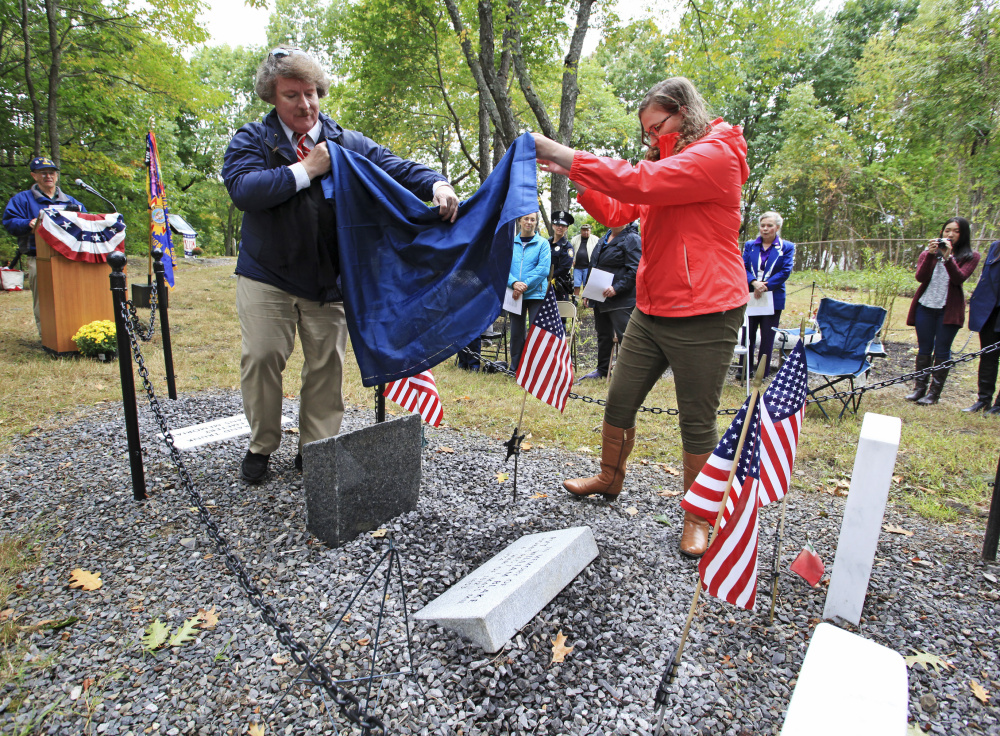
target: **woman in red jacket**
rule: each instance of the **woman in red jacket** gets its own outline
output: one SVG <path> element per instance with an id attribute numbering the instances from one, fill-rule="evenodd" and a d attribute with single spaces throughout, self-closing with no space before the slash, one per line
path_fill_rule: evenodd
<path id="1" fill-rule="evenodd" d="M 740 129 L 708 117 L 703 100 L 689 80 L 675 76 L 656 85 L 644 96 L 638 115 L 648 153 L 638 165 L 570 149 L 536 134 L 538 164 L 545 171 L 567 175 L 578 187 L 578 202 L 601 223 L 612 228 L 640 218 L 643 249 L 636 277 L 636 307 L 626 330 L 609 390 L 602 435 L 601 473 L 596 477 L 564 481 L 565 488 L 577 496 L 600 494 L 613 500 L 621 491 L 628 456 L 634 446 L 636 414 L 643 400 L 667 368 L 673 370 L 683 446 L 685 488 L 689 488 L 718 442 L 716 414 L 748 297 L 739 240 L 741 187 L 747 178 L 746 143 Z M 707 545 L 708 521 L 686 513 L 680 551 L 691 557 L 701 556 Z"/>
<path id="2" fill-rule="evenodd" d="M 953 217 L 945 223 L 938 238 L 931 239 L 927 248 L 919 257 L 915 277 L 920 284 L 912 301 L 906 323 L 916 328 L 918 343 L 916 370 L 922 370 L 938 364 L 951 359 L 951 346 L 965 319 L 965 299 L 962 285 L 971 275 L 980 261 L 980 253 L 971 249 L 971 225 L 964 217 Z M 922 405 L 937 404 L 949 372 L 949 368 L 938 368 L 931 375 L 916 379 L 915 390 L 904 398 Z"/>

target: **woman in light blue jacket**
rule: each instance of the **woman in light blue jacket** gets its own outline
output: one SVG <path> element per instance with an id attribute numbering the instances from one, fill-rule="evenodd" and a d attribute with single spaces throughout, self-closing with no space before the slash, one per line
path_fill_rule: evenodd
<path id="1" fill-rule="evenodd" d="M 772 295 L 773 312 L 768 315 L 749 316 L 749 344 L 748 357 L 752 360 L 749 372 L 753 373 L 757 364 L 761 359 L 765 360 L 765 377 L 769 374 L 775 336 L 774 329 L 779 326 L 781 313 L 785 305 L 785 283 L 792 271 L 794 262 L 795 244 L 780 237 L 783 219 L 779 213 L 771 211 L 761 215 L 759 219 L 759 237 L 744 244 L 743 258 L 746 271 L 749 292 L 759 298 L 769 291 Z M 756 343 L 756 334 L 759 329 L 761 334 L 760 351 L 757 360 L 753 360 Z"/>
<path id="2" fill-rule="evenodd" d="M 512 289 L 514 299 L 522 302 L 521 314 L 508 313 L 511 324 L 511 369 L 516 371 L 523 351 L 527 333 L 526 319 L 533 321 L 546 295 L 551 258 L 549 243 L 536 232 L 538 217 L 536 212 L 519 218 L 520 234 L 515 238 L 511 268 L 508 280 L 508 287 Z"/>

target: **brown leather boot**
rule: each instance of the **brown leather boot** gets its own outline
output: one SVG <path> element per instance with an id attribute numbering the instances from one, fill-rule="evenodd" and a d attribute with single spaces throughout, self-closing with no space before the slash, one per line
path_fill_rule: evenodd
<path id="1" fill-rule="evenodd" d="M 634 446 L 635 438 L 635 427 L 623 429 L 612 426 L 605 421 L 602 430 L 601 470 L 598 476 L 567 480 L 562 483 L 570 493 L 581 497 L 596 494 L 601 494 L 613 501 L 621 492 L 626 469 L 626 461 Z"/>
<path id="2" fill-rule="evenodd" d="M 683 555 L 693 558 L 698 558 L 703 555 L 707 548 L 711 526 L 707 520 L 689 512 L 685 512 L 684 526 L 680 544 L 680 550 Z M 684 486 L 685 493 L 691 487 L 712 453 L 692 454 L 685 451 L 683 454 Z"/>

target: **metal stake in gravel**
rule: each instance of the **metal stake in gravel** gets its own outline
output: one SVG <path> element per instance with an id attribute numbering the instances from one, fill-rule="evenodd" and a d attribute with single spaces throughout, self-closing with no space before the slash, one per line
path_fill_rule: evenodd
<path id="1" fill-rule="evenodd" d="M 371 665 L 368 676 L 364 677 L 335 681 L 339 685 L 358 682 L 367 683 L 367 689 L 364 706 L 361 710 L 362 715 L 368 714 L 372 697 L 372 688 L 375 681 L 379 680 L 379 690 L 375 695 L 376 699 L 380 696 L 385 678 L 402 675 L 410 675 L 414 674 L 411 631 L 409 621 L 404 580 L 400 560 L 400 556 L 390 532 L 387 550 L 375 564 L 364 579 L 355 589 L 344 609 L 340 613 L 332 630 L 316 651 L 317 656 L 328 646 L 343 622 L 347 621 L 356 601 L 384 562 L 388 561 L 385 578 L 381 594 L 375 634 L 372 641 Z M 401 603 L 404 618 L 407 658 L 408 666 L 398 671 L 380 674 L 375 673 L 377 657 L 381 641 L 382 624 L 385 617 L 385 605 L 388 598 L 394 563 L 399 580 Z M 278 700 L 264 719 L 267 722 L 292 690 L 291 685 Z M 318 691 L 323 699 L 326 712 L 331 715 L 331 720 L 335 733 L 340 733 L 332 719 L 332 712 L 328 704 L 322 687 L 317 687 Z M 307 682 L 311 677 L 307 674 L 301 672 L 295 682 Z"/>
<path id="2" fill-rule="evenodd" d="M 1000 539 L 1000 458 L 998 464 L 994 482 L 991 504 L 986 531 L 984 536 L 983 557 L 985 561 L 996 562 L 998 546 Z"/>
<path id="3" fill-rule="evenodd" d="M 676 675 L 703 585 L 699 574 L 689 613 L 682 631 L 682 635 L 675 652 L 668 662 L 654 697 L 654 707 L 657 713 L 657 722 L 655 733 L 664 734 L 663 725 L 669 694 L 669 688 Z M 726 486 L 708 544 L 709 548 L 717 535 L 733 484 L 738 464 L 736 459 L 740 458 L 751 421 L 746 421 L 742 428 L 739 440 L 734 453 L 734 461 L 730 471 Z M 759 398 L 766 363 L 762 360 L 758 365 L 746 417 L 750 417 Z"/>

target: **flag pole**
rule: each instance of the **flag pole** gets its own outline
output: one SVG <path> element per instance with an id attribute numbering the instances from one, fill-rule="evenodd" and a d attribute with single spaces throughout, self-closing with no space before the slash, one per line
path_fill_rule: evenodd
<path id="1" fill-rule="evenodd" d="M 152 209 L 148 207 L 148 215 L 150 223 L 148 237 L 148 285 L 152 286 L 153 280 L 153 249 L 152 216 Z M 152 163 L 151 159 L 147 161 L 147 191 L 150 187 L 152 176 Z M 155 120 L 154 116 L 150 116 L 149 121 L 149 132 L 153 131 Z M 149 193 L 147 192 L 147 200 Z"/>
<path id="2" fill-rule="evenodd" d="M 515 456 L 514 477 L 512 496 L 512 503 L 516 503 L 517 499 L 517 487 L 518 465 L 519 457 L 521 449 L 521 442 L 524 437 L 520 432 L 526 405 L 526 400 L 528 395 L 528 391 L 525 387 L 519 418 L 514 433 L 516 440 L 514 455 Z"/>
<path id="3" fill-rule="evenodd" d="M 773 556 L 771 590 L 771 599 L 769 617 L 769 626 L 773 625 L 776 606 L 776 602 L 782 545 L 784 533 L 784 523 L 788 496 L 790 492 L 790 482 L 789 487 L 782 499 L 780 518 L 777 530 Z M 800 342 L 805 345 L 804 341 L 806 325 L 806 317 L 804 314 L 800 323 Z"/>
<path id="4" fill-rule="evenodd" d="M 689 612 L 682 631 L 680 642 L 665 671 L 655 695 L 654 704 L 659 711 L 655 733 L 662 733 L 662 725 L 665 715 L 668 694 L 667 689 L 672 681 L 679 665 L 703 586 L 699 575 Z M 708 545 L 710 546 L 717 536 L 721 522 L 733 485 L 738 464 L 751 422 L 750 418 L 760 394 L 765 364 L 762 360 L 758 365 L 744 423 L 734 455 L 734 459 L 720 506 L 712 530 Z"/>

